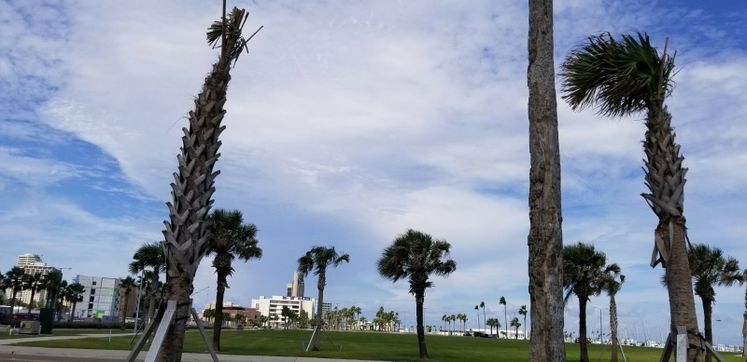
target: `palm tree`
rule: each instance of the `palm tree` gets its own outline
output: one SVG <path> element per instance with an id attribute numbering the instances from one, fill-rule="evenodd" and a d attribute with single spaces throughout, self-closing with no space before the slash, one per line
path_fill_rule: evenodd
<path id="1" fill-rule="evenodd" d="M 747 289 L 745 289 L 745 311 L 743 315 L 743 327 L 742 331 L 743 343 L 743 349 L 742 356 L 747 358 Z M 742 272 L 742 276 L 739 284 L 743 284 L 747 283 L 747 268 Z"/>
<path id="2" fill-rule="evenodd" d="M 529 179 L 529 205 L 530 227 L 528 238 L 528 261 L 529 291 L 531 298 L 531 312 L 532 332 L 529 355 L 529 362 L 553 362 L 566 360 L 563 337 L 563 315 L 562 254 L 561 174 L 553 54 L 553 0 L 529 0 L 528 64 L 527 79 L 529 93 L 528 106 L 530 166 Z"/>
<path id="3" fill-rule="evenodd" d="M 468 319 L 467 315 L 463 313 L 460 313 L 456 315 L 457 320 L 458 320 L 462 322 L 462 327 L 461 332 L 462 334 L 466 332 L 466 323 L 468 320 Z"/>
<path id="4" fill-rule="evenodd" d="M 76 282 L 67 285 L 64 291 L 64 296 L 66 300 L 72 304 L 72 305 L 69 317 L 69 321 L 72 322 L 74 317 L 74 313 L 76 308 L 77 302 L 82 301 L 82 297 L 85 291 L 85 287 L 81 284 Z"/>
<path id="5" fill-rule="evenodd" d="M 621 274 L 620 268 L 617 264 L 613 264 L 606 268 L 606 272 L 603 277 L 601 286 L 602 290 L 606 291 L 610 299 L 609 311 L 610 315 L 610 333 L 612 355 L 611 356 L 611 362 L 617 362 L 617 350 L 619 341 L 617 335 L 618 320 L 617 319 L 617 311 L 615 297 L 625 280 L 625 276 Z"/>
<path id="6" fill-rule="evenodd" d="M 441 319 L 443 321 L 448 323 L 449 327 L 448 327 L 450 331 L 450 319 L 448 315 L 444 314 Z"/>
<path id="7" fill-rule="evenodd" d="M 5 274 L 6 284 L 11 291 L 11 300 L 10 304 L 11 314 L 11 318 L 12 318 L 17 300 L 16 298 L 19 291 L 23 290 L 25 272 L 23 268 L 17 267 L 13 267 Z"/>
<path id="8" fill-rule="evenodd" d="M 722 249 L 698 243 L 691 246 L 689 253 L 689 263 L 693 280 L 695 293 L 701 298 L 704 315 L 704 321 L 705 337 L 709 344 L 713 344 L 712 327 L 712 306 L 715 301 L 715 290 L 712 288 L 717 285 L 722 286 L 730 286 L 740 281 L 742 277 L 738 262 L 734 257 L 724 257 Z M 710 362 L 710 353 L 705 359 Z"/>
<path id="9" fill-rule="evenodd" d="M 504 324 L 506 328 L 508 327 L 507 312 L 507 300 L 502 296 L 499 301 L 500 306 L 501 305 L 504 305 Z M 508 338 L 508 333 L 506 333 L 506 338 Z"/>
<path id="10" fill-rule="evenodd" d="M 133 255 L 133 260 L 129 265 L 129 272 L 136 275 L 142 272 L 150 272 L 149 282 L 145 284 L 149 301 L 148 306 L 148 310 L 146 316 L 147 323 L 151 323 L 155 313 L 155 308 L 159 301 L 160 273 L 165 271 L 166 264 L 164 252 L 163 242 L 154 242 L 150 243 L 145 243 L 139 247 Z"/>
<path id="11" fill-rule="evenodd" d="M 565 298 L 566 302 L 572 294 L 576 295 L 579 301 L 579 334 L 581 354 L 580 358 L 581 362 L 589 362 L 586 335 L 586 306 L 590 297 L 599 294 L 608 268 L 606 265 L 606 257 L 604 253 L 596 251 L 593 245 L 580 242 L 579 243 L 565 246 L 563 250 L 563 282 L 567 292 Z"/>
<path id="12" fill-rule="evenodd" d="M 497 318 L 491 318 L 487 320 L 486 325 L 491 327 L 491 336 L 493 331 L 494 326 L 496 329 L 500 327 L 501 326 L 500 323 Z"/>
<path id="13" fill-rule="evenodd" d="M 58 293 L 59 293 L 62 281 L 62 274 L 61 270 L 57 269 L 53 269 L 46 274 L 42 278 L 42 289 L 46 291 L 46 295 L 45 308 L 54 308 Z"/>
<path id="14" fill-rule="evenodd" d="M 205 79 L 201 92 L 194 100 L 194 110 L 189 112 L 189 128 L 183 128 L 182 147 L 177 159 L 179 165 L 172 184 L 172 201 L 167 203 L 170 215 L 164 231 L 166 255 L 168 254 L 165 293 L 166 299 L 175 300 L 180 307 L 175 314 L 175 322 L 168 331 L 158 357 L 158 361 L 173 361 L 181 359 L 187 320 L 190 314 L 190 296 L 193 291 L 193 280 L 198 266 L 204 254 L 209 235 L 206 221 L 213 202 L 212 196 L 215 191 L 214 182 L 219 172 L 214 169 L 221 143 L 219 137 L 225 127 L 221 125 L 225 112 L 224 107 L 226 100 L 227 87 L 231 78 L 230 70 L 246 47 L 248 39 L 242 38 L 242 30 L 248 16 L 245 10 L 234 7 L 226 16 L 225 0 L 222 19 L 213 23 L 208 29 L 207 40 L 210 45 L 220 48 L 220 56 Z"/>
<path id="15" fill-rule="evenodd" d="M 479 310 L 479 305 L 476 305 L 473 309 L 477 311 L 477 329 L 480 329 L 480 325 Z"/>
<path id="16" fill-rule="evenodd" d="M 120 284 L 120 289 L 124 291 L 124 298 L 123 303 L 120 314 L 120 329 L 124 331 L 125 327 L 128 309 L 129 296 L 135 286 L 136 286 L 135 281 L 130 275 L 126 277 L 121 279 Z"/>
<path id="17" fill-rule="evenodd" d="M 485 302 L 483 301 L 481 301 L 480 306 L 482 308 L 483 312 L 483 328 L 487 328 L 485 327 L 486 319 Z"/>
<path id="18" fill-rule="evenodd" d="M 456 263 L 451 259 L 447 259 L 450 249 L 450 244 L 444 240 L 435 240 L 428 234 L 410 229 L 403 234 L 397 237 L 390 246 L 385 249 L 377 264 L 379 273 L 395 282 L 401 279 L 408 278 L 410 287 L 409 292 L 415 296 L 416 308 L 416 326 L 419 348 L 419 355 L 421 359 L 428 357 L 425 341 L 423 317 L 423 307 L 426 289 L 432 287 L 433 283 L 429 279 L 430 275 L 449 276 L 456 268 Z"/>
<path id="19" fill-rule="evenodd" d="M 449 333 L 452 334 L 453 332 L 456 328 L 456 321 L 458 320 L 457 315 L 453 314 L 451 316 L 450 314 L 450 319 L 454 324 L 451 332 Z M 460 321 L 460 318 L 459 319 Z"/>
<path id="20" fill-rule="evenodd" d="M 689 335 L 689 344 L 700 347 L 688 349 L 688 361 L 701 360 L 704 356 L 701 338 L 697 335 L 698 330 L 686 243 L 686 229 L 683 202 L 686 169 L 671 124 L 671 116 L 664 102 L 672 89 L 674 70 L 674 56 L 666 54 L 666 44 L 661 55 L 652 45 L 647 34 L 625 35 L 618 41 L 608 33 L 588 38 L 588 44 L 571 52 L 563 65 L 563 97 L 574 110 L 596 104 L 599 113 L 608 116 L 622 116 L 646 111 L 644 150 L 645 183 L 651 192 L 642 195 L 659 220 L 655 232 L 652 267 L 661 262 L 665 270 L 670 305 L 671 329 L 674 333 L 679 325 L 685 327 Z"/>
<path id="21" fill-rule="evenodd" d="M 518 339 L 518 329 L 521 325 L 518 318 L 516 317 L 515 317 L 511 320 L 511 324 L 510 325 L 515 328 L 515 339 Z"/>
<path id="22" fill-rule="evenodd" d="M 33 274 L 24 274 L 23 279 L 23 284 L 22 288 L 31 292 L 30 298 L 28 306 L 28 315 L 30 318 L 36 292 L 43 288 L 43 281 L 41 273 L 35 273 Z"/>
<path id="23" fill-rule="evenodd" d="M 220 343 L 222 324 L 224 292 L 228 287 L 227 278 L 233 274 L 234 270 L 232 263 L 235 258 L 245 261 L 255 258 L 262 258 L 262 249 L 258 247 L 258 241 L 255 237 L 257 230 L 256 226 L 252 224 L 243 224 L 243 215 L 239 210 L 230 211 L 216 209 L 209 217 L 209 236 L 206 254 L 214 254 L 213 265 L 217 276 L 216 299 L 215 303 L 216 313 L 216 320 L 213 326 L 213 347 L 216 351 L 220 351 Z"/>
<path id="24" fill-rule="evenodd" d="M 298 259 L 298 270 L 305 278 L 312 270 L 318 277 L 318 298 L 316 326 L 309 344 L 311 350 L 318 351 L 320 347 L 320 336 L 322 328 L 322 310 L 324 289 L 326 285 L 326 271 L 328 266 L 338 267 L 342 262 L 349 262 L 349 254 L 339 255 L 334 247 L 314 246 L 303 256 Z"/>
<path id="25" fill-rule="evenodd" d="M 518 313 L 523 316 L 524 320 L 524 336 L 525 340 L 527 338 L 526 327 L 526 319 L 528 311 L 526 305 L 522 305 L 519 310 Z"/>

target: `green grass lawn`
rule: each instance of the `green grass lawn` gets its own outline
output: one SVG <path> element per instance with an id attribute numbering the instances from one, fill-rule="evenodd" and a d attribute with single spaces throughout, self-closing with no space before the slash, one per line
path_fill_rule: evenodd
<path id="1" fill-rule="evenodd" d="M 354 359 L 366 359 L 396 361 L 418 361 L 417 340 L 415 334 L 397 334 L 366 332 L 323 332 L 322 337 L 322 351 L 305 353 L 303 347 L 310 337 L 311 332 L 294 330 L 286 331 L 279 330 L 235 331 L 229 330 L 223 332 L 222 343 L 223 354 L 324 357 Z M 427 336 L 426 339 L 431 361 L 507 361 L 526 361 L 528 353 L 528 341 L 501 340 L 467 337 Z M 106 338 L 33 342 L 22 342 L 17 345 L 45 347 L 104 349 L 129 349 L 130 336 L 113 337 L 110 343 Z M 634 347 L 624 347 L 629 361 L 658 361 L 661 349 Z M 191 331 L 186 335 L 185 352 L 207 352 L 198 331 Z M 590 345 L 589 352 L 591 361 L 609 361 L 609 346 Z M 577 344 L 566 344 L 567 361 L 578 360 L 579 349 Z M 744 361 L 734 354 L 722 354 L 726 361 Z"/>
<path id="2" fill-rule="evenodd" d="M 69 336 L 73 335 L 96 334 L 108 334 L 110 330 L 106 329 L 69 329 L 55 328 L 52 335 L 39 335 L 19 334 L 15 334 L 15 333 L 11 336 L 9 336 L 7 327 L 0 329 L 0 339 L 7 339 L 26 338 L 33 337 L 56 336 Z M 132 329 L 128 330 L 122 331 L 118 329 L 113 329 L 111 334 L 116 334 L 132 332 Z"/>

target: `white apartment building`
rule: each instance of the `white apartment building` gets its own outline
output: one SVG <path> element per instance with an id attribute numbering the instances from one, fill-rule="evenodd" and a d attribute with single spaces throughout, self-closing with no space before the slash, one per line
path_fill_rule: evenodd
<path id="1" fill-rule="evenodd" d="M 310 319 L 314 316 L 314 298 L 306 298 L 279 296 L 272 296 L 270 297 L 260 296 L 259 299 L 252 299 L 251 306 L 257 309 L 261 315 L 266 316 L 271 320 L 276 320 L 281 322 L 285 322 L 281 314 L 284 306 L 286 306 L 296 313 L 300 313 L 301 310 L 305 310 Z"/>
<path id="2" fill-rule="evenodd" d="M 74 281 L 84 286 L 85 290 L 82 297 L 82 300 L 77 303 L 73 314 L 75 318 L 109 318 L 116 320 L 118 315 L 119 301 L 119 289 L 120 279 L 114 278 L 77 275 Z"/>
<path id="3" fill-rule="evenodd" d="M 38 254 L 27 253 L 18 256 L 17 259 L 16 266 L 24 269 L 25 274 L 36 274 L 45 275 L 54 270 L 56 270 L 56 268 L 44 263 Z M 31 300 L 31 290 L 21 290 L 16 297 L 21 303 L 28 304 Z M 38 290 L 34 296 L 34 302 L 38 303 L 46 301 L 46 290 Z M 12 291 L 9 293 L 6 289 L 6 295 L 12 295 Z"/>

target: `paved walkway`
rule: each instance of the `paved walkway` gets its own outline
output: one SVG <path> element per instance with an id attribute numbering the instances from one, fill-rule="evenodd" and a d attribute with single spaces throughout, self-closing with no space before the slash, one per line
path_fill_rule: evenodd
<path id="1" fill-rule="evenodd" d="M 68 336 L 32 337 L 0 340 L 0 361 L 35 362 L 57 361 L 84 362 L 90 362 L 106 360 L 115 361 L 124 361 L 130 351 L 114 350 L 82 349 L 64 348 L 55 348 L 16 346 L 11 344 L 40 341 L 92 338 L 107 338 L 109 334 L 85 334 L 87 335 Z M 219 354 L 219 360 L 229 362 L 234 361 L 257 362 L 342 362 L 351 360 L 324 358 L 269 356 L 227 355 Z M 181 362 L 212 362 L 210 355 L 205 353 L 184 353 Z M 142 351 L 139 356 L 139 362 L 145 358 L 147 351 Z M 132 335 L 132 333 L 111 335 L 114 336 Z M 354 360 L 358 362 L 377 362 L 373 361 Z"/>

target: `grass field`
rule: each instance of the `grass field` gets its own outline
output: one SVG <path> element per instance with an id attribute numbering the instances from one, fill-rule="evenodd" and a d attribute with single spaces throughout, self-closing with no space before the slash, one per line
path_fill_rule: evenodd
<path id="1" fill-rule="evenodd" d="M 54 336 L 70 336 L 74 335 L 95 334 L 105 334 L 109 333 L 109 329 L 69 329 L 55 328 L 52 335 L 38 335 L 18 334 L 14 334 L 10 337 L 6 328 L 0 328 L 0 339 L 11 339 L 35 337 Z M 118 329 L 113 329 L 112 334 L 128 333 L 132 331 L 131 329 L 129 330 L 122 331 Z"/>
<path id="2" fill-rule="evenodd" d="M 325 332 L 322 336 L 322 350 L 317 352 L 304 353 L 303 346 L 310 336 L 310 331 L 284 330 L 235 331 L 228 330 L 223 332 L 222 345 L 222 354 L 320 357 L 398 361 L 418 361 L 417 340 L 415 334 L 401 334 L 354 332 Z M 486 339 L 469 337 L 427 336 L 426 340 L 431 360 L 436 362 L 489 361 L 526 361 L 528 354 L 528 342 L 524 341 Z M 129 349 L 129 337 L 113 337 L 111 343 L 104 339 L 84 339 L 18 343 L 27 346 L 102 349 Z M 624 347 L 630 362 L 647 361 L 658 361 L 661 349 L 635 347 Z M 186 337 L 185 352 L 207 352 L 198 332 L 191 330 Z M 591 361 L 609 361 L 609 346 L 591 345 L 589 351 Z M 579 349 L 577 344 L 566 344 L 567 361 L 578 360 Z M 725 361 L 744 361 L 734 354 L 724 354 Z"/>

